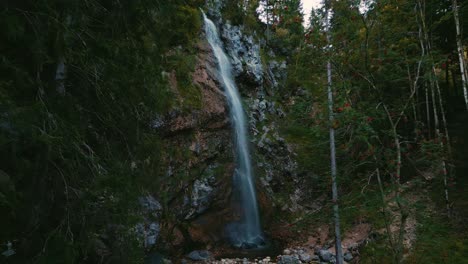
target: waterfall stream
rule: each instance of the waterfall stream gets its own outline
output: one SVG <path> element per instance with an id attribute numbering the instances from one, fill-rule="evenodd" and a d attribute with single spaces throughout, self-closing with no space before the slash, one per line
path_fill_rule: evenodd
<path id="1" fill-rule="evenodd" d="M 213 22 L 203 13 L 205 25 L 205 31 L 207 39 L 213 51 L 218 63 L 221 80 L 224 87 L 226 97 L 228 101 L 235 140 L 236 154 L 236 169 L 234 175 L 234 190 L 238 192 L 240 201 L 240 209 L 241 221 L 229 224 L 226 229 L 232 244 L 237 247 L 248 248 L 258 247 L 264 244 L 263 234 L 260 225 L 259 214 L 252 171 L 249 149 L 249 143 L 247 133 L 247 124 L 242 102 L 233 77 L 231 63 L 227 56 L 223 50 L 223 46 L 217 29 Z"/>

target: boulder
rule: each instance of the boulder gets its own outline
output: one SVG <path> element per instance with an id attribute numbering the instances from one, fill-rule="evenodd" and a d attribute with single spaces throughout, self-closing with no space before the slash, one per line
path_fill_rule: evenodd
<path id="1" fill-rule="evenodd" d="M 191 252 L 186 256 L 190 259 L 194 261 L 202 261 L 210 259 L 211 255 L 211 254 L 209 251 L 205 250 L 196 250 Z"/>
<path id="2" fill-rule="evenodd" d="M 147 196 L 142 196 L 138 198 L 139 203 L 142 208 L 144 213 L 147 214 L 151 215 L 155 217 L 159 217 L 162 207 L 160 203 L 152 196 L 150 195 L 145 195 Z"/>
<path id="3" fill-rule="evenodd" d="M 319 250 L 318 254 L 321 260 L 326 262 L 330 262 L 333 258 L 333 255 L 330 251 L 326 250 L 322 250 L 324 249 L 320 250 Z"/>
<path id="4" fill-rule="evenodd" d="M 301 263 L 301 262 L 297 256 L 285 255 L 281 256 L 280 255 L 278 262 L 276 263 L 281 264 L 297 264 Z"/>
<path id="5" fill-rule="evenodd" d="M 299 257 L 301 261 L 309 263 L 307 262 L 310 262 L 312 260 L 312 256 L 306 253 L 301 253 L 303 254 L 299 254 Z"/>
<path id="6" fill-rule="evenodd" d="M 348 262 L 349 262 L 353 259 L 353 255 L 349 252 L 346 252 L 344 255 L 344 260 Z"/>

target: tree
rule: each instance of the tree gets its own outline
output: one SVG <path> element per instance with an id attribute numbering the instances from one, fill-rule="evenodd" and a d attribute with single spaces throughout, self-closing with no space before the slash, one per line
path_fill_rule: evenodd
<path id="1" fill-rule="evenodd" d="M 464 50 L 462 42 L 462 38 L 459 19 L 458 7 L 457 0 L 452 0 L 452 7 L 453 13 L 456 29 L 456 39 L 459 62 L 460 69 L 462 80 L 462 84 L 465 103 L 467 111 L 468 111 L 468 93 L 467 89 L 468 83 L 468 75 L 466 67 L 465 59 L 464 54 Z"/>
<path id="2" fill-rule="evenodd" d="M 330 152 L 331 173 L 332 183 L 332 191 L 333 211 L 334 217 L 335 237 L 336 259 L 336 264 L 343 264 L 343 255 L 341 241 L 340 219 L 339 214 L 338 194 L 337 181 L 336 147 L 335 144 L 335 130 L 333 126 L 334 122 L 334 113 L 332 83 L 332 71 L 331 62 L 329 59 L 327 62 L 327 88 L 328 102 L 329 124 Z M 331 47 L 330 30 L 331 30 L 329 17 L 330 13 L 330 1 L 327 1 L 325 5 L 326 10 L 325 12 L 326 26 L 327 33 L 326 33 L 329 52 Z"/>

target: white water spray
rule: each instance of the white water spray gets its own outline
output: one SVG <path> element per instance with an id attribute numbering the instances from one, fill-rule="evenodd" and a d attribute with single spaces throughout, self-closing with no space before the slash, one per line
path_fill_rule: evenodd
<path id="1" fill-rule="evenodd" d="M 241 216 L 241 223 L 231 223 L 227 229 L 228 235 L 231 241 L 234 246 L 251 248 L 263 245 L 264 241 L 260 225 L 259 215 L 254 184 L 253 180 L 252 169 L 249 151 L 249 145 L 246 128 L 247 124 L 240 96 L 235 83 L 232 73 L 232 66 L 227 56 L 223 50 L 222 45 L 217 28 L 211 20 L 203 13 L 205 25 L 205 31 L 207 39 L 213 51 L 218 63 L 221 80 L 225 90 L 225 94 L 229 104 L 235 139 L 237 164 L 234 177 L 234 187 L 240 193 Z"/>

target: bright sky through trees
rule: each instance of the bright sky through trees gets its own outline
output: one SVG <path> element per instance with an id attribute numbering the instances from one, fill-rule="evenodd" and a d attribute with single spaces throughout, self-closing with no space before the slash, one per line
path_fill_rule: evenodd
<path id="1" fill-rule="evenodd" d="M 304 20 L 306 25 L 308 23 L 309 19 L 310 12 L 312 7 L 317 8 L 321 5 L 322 0 L 302 0 L 303 10 L 305 15 Z"/>

